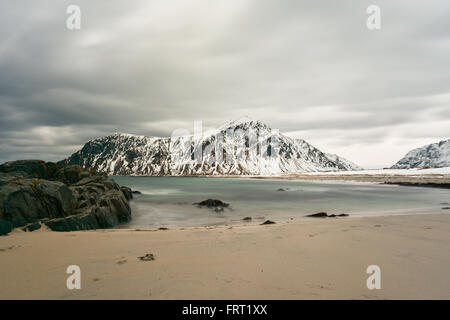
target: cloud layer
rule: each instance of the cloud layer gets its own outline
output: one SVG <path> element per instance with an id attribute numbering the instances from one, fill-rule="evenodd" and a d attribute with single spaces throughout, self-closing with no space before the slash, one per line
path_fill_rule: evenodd
<path id="1" fill-rule="evenodd" d="M 66 28 L 66 9 L 73 1 L 28 1 L 0 3 L 0 162 L 14 159 L 35 158 L 59 160 L 68 156 L 89 139 L 117 132 L 164 136 L 179 128 L 193 129 L 193 120 L 202 120 L 206 127 L 215 127 L 230 119 L 251 116 L 293 137 L 304 139 L 326 152 L 337 153 L 365 167 L 389 167 L 412 148 L 450 138 L 450 22 L 448 18 L 450 4 L 447 0 L 417 1 L 333 1 L 263 0 L 123 1 L 77 1 L 82 13 L 82 30 L 71 31 Z M 378 32 L 366 29 L 366 9 L 371 3 L 381 6 L 382 28 Z"/>

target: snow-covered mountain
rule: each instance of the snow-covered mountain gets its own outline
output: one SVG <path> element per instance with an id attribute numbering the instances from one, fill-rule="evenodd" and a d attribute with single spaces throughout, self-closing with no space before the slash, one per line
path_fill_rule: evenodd
<path id="1" fill-rule="evenodd" d="M 415 149 L 407 153 L 405 157 L 404 157 L 391 168 L 395 169 L 422 168 L 429 167 L 450 167 L 450 139 L 435 143 L 422 147 Z"/>
<path id="2" fill-rule="evenodd" d="M 334 155 L 327 155 L 303 140 L 288 137 L 260 122 L 246 119 L 229 122 L 214 131 L 201 134 L 168 137 L 164 138 L 132 135 L 119 133 L 89 141 L 80 150 L 61 162 L 66 165 L 73 164 L 89 167 L 111 175 L 218 175 L 273 175 L 291 173 L 358 170 L 359 167 L 344 159 Z"/>
<path id="3" fill-rule="evenodd" d="M 352 171 L 359 170 L 363 170 L 363 168 L 357 165 L 351 161 L 339 156 L 335 154 L 325 153 L 325 154 L 329 159 L 345 168 L 346 171 Z"/>

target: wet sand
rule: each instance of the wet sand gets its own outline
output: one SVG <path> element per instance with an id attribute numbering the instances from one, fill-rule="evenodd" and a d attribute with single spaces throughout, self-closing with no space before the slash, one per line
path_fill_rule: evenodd
<path id="1" fill-rule="evenodd" d="M 62 233 L 43 230 L 27 233 L 17 230 L 8 236 L 0 237 L 0 299 L 400 299 L 450 299 L 450 213 L 441 214 L 352 218 L 336 218 L 292 220 L 286 223 L 263 226 L 252 224 L 232 227 L 194 228 L 171 230 L 139 230 L 119 229 Z M 66 267 L 77 264 L 81 269 L 81 290 L 67 290 L 66 285 Z M 376 264 L 381 268 L 381 290 L 369 290 L 366 285 L 366 267 Z M 155 260 L 141 261 L 138 257 L 153 253 Z"/>

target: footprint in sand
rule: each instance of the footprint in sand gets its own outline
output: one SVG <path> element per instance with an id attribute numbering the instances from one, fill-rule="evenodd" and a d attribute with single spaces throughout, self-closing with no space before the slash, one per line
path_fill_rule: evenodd
<path id="1" fill-rule="evenodd" d="M 116 263 L 119 265 L 123 265 L 123 264 L 127 263 L 127 260 L 121 260 Z"/>

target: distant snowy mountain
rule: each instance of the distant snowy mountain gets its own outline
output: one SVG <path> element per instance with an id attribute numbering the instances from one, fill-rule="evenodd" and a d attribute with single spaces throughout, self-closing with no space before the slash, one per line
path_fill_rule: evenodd
<path id="1" fill-rule="evenodd" d="M 346 171 L 350 171 L 363 170 L 363 168 L 350 161 L 345 158 L 339 156 L 335 154 L 326 153 L 325 155 L 331 160 L 337 164 L 338 164 L 345 168 Z"/>
<path id="2" fill-rule="evenodd" d="M 200 135 L 189 135 L 164 138 L 132 135 L 119 133 L 87 142 L 82 149 L 60 162 L 67 165 L 72 164 L 90 167 L 110 175 L 150 175 L 154 176 L 171 175 L 177 176 L 184 175 L 273 175 L 291 173 L 295 173 L 356 170 L 360 168 L 349 161 L 334 155 L 327 155 L 303 140 L 288 137 L 260 122 L 247 119 L 243 119 L 235 121 L 230 121 L 216 130 Z"/>
<path id="3" fill-rule="evenodd" d="M 450 138 L 449 140 L 445 140 L 438 143 L 431 144 L 420 148 L 415 149 L 407 153 L 405 157 L 404 157 L 391 168 L 396 169 L 420 168 L 431 167 L 450 167 Z"/>

